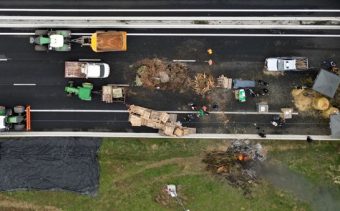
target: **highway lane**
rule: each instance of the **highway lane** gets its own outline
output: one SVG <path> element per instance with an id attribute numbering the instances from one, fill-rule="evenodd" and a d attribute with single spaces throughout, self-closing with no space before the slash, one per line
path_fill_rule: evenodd
<path id="1" fill-rule="evenodd" d="M 298 117 L 287 121 L 287 124 L 282 128 L 276 128 L 270 125 L 270 121 L 273 116 L 267 115 L 227 115 L 228 123 L 224 123 L 218 115 L 212 114 L 203 118 L 194 120 L 190 122 L 186 122 L 183 118 L 184 115 L 178 115 L 178 119 L 182 122 L 183 126 L 196 127 L 198 133 L 237 133 L 242 134 L 253 133 L 257 133 L 258 131 L 255 126 L 260 127 L 260 131 L 263 131 L 268 134 L 296 134 L 319 135 L 326 135 L 330 133 L 327 121 L 316 122 L 313 118 Z M 34 112 L 32 115 L 32 125 L 34 131 L 80 131 L 115 132 L 158 132 L 156 130 L 145 127 L 132 127 L 128 121 L 128 113 L 97 113 L 69 112 L 65 113 L 45 112 L 44 113 Z"/>
<path id="2" fill-rule="evenodd" d="M 301 0 L 287 0 L 283 1 L 261 0 L 254 1 L 242 0 L 212 0 L 208 1 L 204 0 L 187 0 L 183 1 L 179 0 L 127 0 L 123 1 L 115 0 L 99 0 L 95 1 L 89 0 L 69 1 L 65 0 L 32 0 L 28 1 L 16 0 L 10 1 L 3 1 L 0 3 L 0 7 L 7 8 L 118 8 L 123 8 L 127 9 L 138 8 L 146 8 L 150 9 L 155 8 L 164 8 L 168 9 L 172 8 L 176 9 L 181 8 L 198 8 L 202 9 L 217 8 L 219 9 L 224 8 L 230 9 L 249 8 L 261 8 L 259 9 L 268 8 L 276 8 L 280 9 L 291 8 L 302 8 L 300 9 L 311 8 L 315 9 L 322 8 L 326 8 L 330 9 L 339 8 L 339 1 L 335 0 L 326 0 L 322 1 L 318 0 L 311 0 L 307 1 Z"/>
<path id="3" fill-rule="evenodd" d="M 290 95 L 288 91 L 294 84 L 298 85 L 305 75 L 288 74 L 284 77 L 275 79 L 261 74 L 264 58 L 269 56 L 296 55 L 302 55 L 310 58 L 312 66 L 318 67 L 323 59 L 332 57 L 339 62 L 340 44 L 336 38 L 255 38 L 233 37 L 229 38 L 175 37 L 128 37 L 128 52 L 96 54 L 85 47 L 74 46 L 71 52 L 66 53 L 54 52 L 34 52 L 33 47 L 28 42 L 28 37 L 19 36 L 15 37 L 11 36 L 0 40 L 0 54 L 4 54 L 12 60 L 5 62 L 0 62 L 0 97 L 7 106 L 19 104 L 31 104 L 34 109 L 60 109 L 64 108 L 85 109 L 125 109 L 123 104 L 106 104 L 100 102 L 99 96 L 95 96 L 95 100 L 91 102 L 80 101 L 76 97 L 71 98 L 66 96 L 63 90 L 67 81 L 63 77 L 63 61 L 81 58 L 100 58 L 111 65 L 112 71 L 110 78 L 102 80 L 91 80 L 98 86 L 105 82 L 122 83 L 131 83 L 134 79 L 132 64 L 141 59 L 148 57 L 155 57 L 171 59 L 195 59 L 203 62 L 210 57 L 206 53 L 207 48 L 215 49 L 212 58 L 217 64 L 211 67 L 203 63 L 189 64 L 194 72 L 206 71 L 216 75 L 223 74 L 233 77 L 238 77 L 246 79 L 257 79 L 264 78 L 273 81 L 271 89 L 275 89 L 274 83 L 282 90 L 282 94 Z M 36 130 L 51 129 L 62 129 L 66 130 L 71 128 L 87 130 L 91 128 L 100 130 L 123 131 L 129 129 L 126 116 L 115 114 L 106 115 L 90 114 L 83 115 L 79 114 L 33 114 L 33 126 Z M 182 94 L 171 92 L 164 92 L 157 90 L 151 91 L 136 87 L 129 90 L 128 102 L 161 110 L 187 110 L 186 104 L 193 101 L 200 102 L 204 100 L 189 93 Z M 227 126 L 221 120 L 209 119 L 200 121 L 194 125 L 199 128 L 198 132 L 257 132 L 252 124 L 257 122 L 267 128 L 269 124 L 270 116 L 263 118 L 238 115 L 228 115 L 229 122 Z M 307 134 L 317 131 L 321 134 L 330 133 L 326 122 L 315 124 L 315 119 L 302 119 L 297 116 L 286 130 L 296 134 L 303 132 Z M 255 111 L 255 104 L 259 99 L 250 98 L 246 104 L 240 104 L 234 101 L 231 96 L 227 94 L 226 105 L 222 109 L 226 110 Z M 272 101 L 271 108 L 276 111 L 282 106 L 281 102 L 274 103 L 281 96 L 271 96 Z M 13 86 L 12 83 L 35 83 L 37 86 Z M 272 133 L 279 133 L 283 130 L 276 130 Z M 144 129 L 132 129 L 134 130 L 144 131 Z M 287 100 L 286 105 L 292 105 Z"/>

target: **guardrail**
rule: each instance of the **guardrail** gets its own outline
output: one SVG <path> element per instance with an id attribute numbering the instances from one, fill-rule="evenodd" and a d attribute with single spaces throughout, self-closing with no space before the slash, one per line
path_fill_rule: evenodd
<path id="1" fill-rule="evenodd" d="M 72 16 L 0 16 L 0 28 L 144 28 L 151 29 L 149 28 L 176 29 L 295 29 L 338 30 L 340 29 L 340 17 L 256 17 L 249 16 L 245 17 L 177 17 L 173 16 L 169 17 L 154 17 L 150 16 L 138 17 L 127 17 L 129 16 L 118 17 Z"/>

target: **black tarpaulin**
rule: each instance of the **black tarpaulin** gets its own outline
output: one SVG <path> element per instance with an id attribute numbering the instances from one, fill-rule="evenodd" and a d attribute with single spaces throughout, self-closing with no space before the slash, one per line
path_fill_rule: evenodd
<path id="1" fill-rule="evenodd" d="M 0 191 L 24 189 L 55 190 L 65 190 L 94 195 L 98 189 L 99 183 L 99 168 L 97 158 L 97 153 L 100 146 L 100 139 L 92 138 L 24 138 L 20 139 L 13 139 L 0 142 Z"/>

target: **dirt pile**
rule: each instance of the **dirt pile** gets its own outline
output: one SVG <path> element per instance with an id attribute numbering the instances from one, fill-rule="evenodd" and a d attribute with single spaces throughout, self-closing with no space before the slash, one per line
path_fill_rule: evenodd
<path id="1" fill-rule="evenodd" d="M 207 153 L 202 161 L 207 164 L 206 169 L 214 174 L 225 178 L 231 186 L 241 189 L 246 197 L 252 197 L 252 189 L 259 181 L 256 173 L 256 169 L 259 162 L 261 162 L 265 160 L 266 151 L 262 147 L 260 144 L 253 144 L 246 140 L 234 140 L 231 144 L 226 151 L 212 151 Z"/>
<path id="2" fill-rule="evenodd" d="M 211 75 L 210 75 L 203 73 L 199 73 L 195 75 L 193 82 L 193 88 L 195 92 L 199 95 L 203 95 L 214 88 L 215 86 L 215 78 Z"/>
<path id="3" fill-rule="evenodd" d="M 137 86 L 141 86 L 152 89 L 156 89 L 176 91 L 184 91 L 190 87 L 191 81 L 189 76 L 189 72 L 188 67 L 181 63 L 172 62 L 156 58 L 151 59 L 144 59 L 137 62 L 134 66 L 136 69 L 136 78 L 135 83 Z"/>

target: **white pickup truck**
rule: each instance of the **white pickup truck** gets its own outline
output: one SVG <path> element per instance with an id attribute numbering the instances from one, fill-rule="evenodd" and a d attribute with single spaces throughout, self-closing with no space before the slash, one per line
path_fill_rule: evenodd
<path id="1" fill-rule="evenodd" d="M 267 58 L 265 61 L 265 70 L 270 71 L 304 71 L 309 69 L 308 62 L 308 58 L 304 57 L 275 57 L 271 58 Z"/>
<path id="2" fill-rule="evenodd" d="M 65 64 L 65 78 L 106 78 L 109 76 L 110 72 L 110 68 L 108 64 L 106 63 L 94 63 L 86 62 L 70 61 L 66 61 Z"/>

